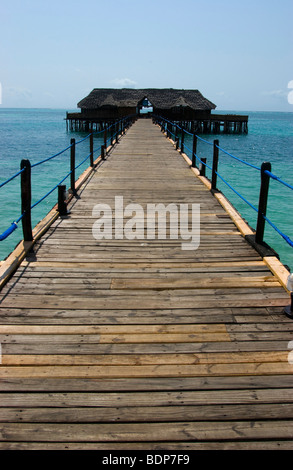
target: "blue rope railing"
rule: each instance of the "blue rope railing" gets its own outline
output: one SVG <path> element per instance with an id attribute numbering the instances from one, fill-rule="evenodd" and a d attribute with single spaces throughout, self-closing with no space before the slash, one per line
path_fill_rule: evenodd
<path id="1" fill-rule="evenodd" d="M 38 166 L 47 162 L 66 152 L 66 151 L 72 147 L 72 144 L 67 147 L 59 152 L 49 157 L 31 165 L 31 168 Z"/>
<path id="2" fill-rule="evenodd" d="M 69 177 L 72 172 L 71 170 L 61 181 L 50 190 L 42 197 L 36 202 L 35 203 L 31 205 L 31 209 L 32 209 L 42 202 L 44 200 L 57 189 L 59 185 L 60 185 Z"/>
<path id="3" fill-rule="evenodd" d="M 293 186 L 288 183 L 284 181 L 280 178 L 275 175 L 269 171 L 267 170 L 265 170 L 265 173 L 269 175 L 270 177 L 271 178 L 281 183 L 290 189 L 292 189 L 293 191 Z"/>
<path id="4" fill-rule="evenodd" d="M 275 231 L 286 241 L 289 246 L 293 247 L 293 241 L 285 234 L 274 224 L 270 220 L 267 216 L 263 215 L 264 218 Z"/>
<path id="5" fill-rule="evenodd" d="M 24 213 L 16 219 L 14 222 L 12 222 L 9 228 L 5 230 L 1 235 L 0 233 L 0 241 L 2 241 L 9 237 L 9 235 L 10 235 L 18 228 L 18 224 L 23 217 L 24 217 Z"/>
<path id="6" fill-rule="evenodd" d="M 16 230 L 18 226 L 16 222 L 12 222 L 11 226 L 3 232 L 0 236 L 0 241 L 2 241 L 4 240 Z"/>
<path id="7" fill-rule="evenodd" d="M 213 144 L 213 143 L 204 139 L 197 135 L 196 134 L 197 139 L 198 139 L 203 142 L 207 144 L 212 146 Z M 190 135 L 192 135 L 191 133 Z"/>
<path id="8" fill-rule="evenodd" d="M 207 164 L 206 162 L 202 161 L 198 155 L 196 154 L 194 155 L 199 162 L 207 168 L 212 171 L 212 167 Z M 185 144 L 184 143 L 184 148 L 187 149 L 192 155 L 192 149 L 191 149 Z"/>
<path id="9" fill-rule="evenodd" d="M 217 148 L 227 155 L 240 162 L 250 167 L 260 171 L 261 169 L 261 168 L 257 166 L 243 160 L 238 157 L 237 157 L 230 153 L 218 146 L 217 147 Z"/>
<path id="10" fill-rule="evenodd" d="M 236 194 L 248 205 L 256 212 L 258 213 L 258 208 L 257 208 L 251 203 L 240 193 L 231 185 L 217 172 L 216 171 L 217 176 L 235 193 Z"/>
<path id="11" fill-rule="evenodd" d="M 125 131 L 125 129 L 133 118 L 133 115 L 118 121 L 106 128 L 97 132 L 92 132 L 80 140 L 76 142 L 75 141 L 65 148 L 59 152 L 51 156 L 33 164 L 29 164 L 30 168 L 34 168 L 54 159 L 69 150 L 85 141 L 91 136 L 97 136 L 106 132 L 113 128 L 116 130 L 109 138 L 104 141 L 106 143 L 110 141 L 112 142 L 113 137 L 117 136 L 121 133 Z M 90 153 L 79 163 L 72 168 L 60 181 L 43 196 L 33 204 L 31 204 L 29 210 L 31 210 L 37 206 L 56 190 L 72 173 L 79 168 L 95 153 L 99 150 L 99 148 L 95 149 L 92 148 Z M 19 222 L 26 216 L 26 210 L 0 235 L 0 241 L 2 241 L 9 237 L 17 228 Z M 19 171 L 0 184 L 0 189 L 26 171 L 26 166 Z"/>
<path id="12" fill-rule="evenodd" d="M 24 170 L 25 169 L 23 169 L 19 171 L 11 177 L 10 177 L 5 181 L 0 184 L 0 188 L 1 188 L 14 179 L 21 174 Z"/>
<path id="13" fill-rule="evenodd" d="M 243 164 L 261 172 L 261 168 L 234 155 L 217 145 L 217 141 L 211 142 L 204 139 L 196 134 L 192 134 L 182 127 L 175 123 L 159 116 L 155 116 L 154 119 L 167 133 L 177 138 L 179 137 L 165 126 L 163 123 L 172 125 L 179 130 L 181 134 L 181 149 L 188 150 L 193 158 L 193 156 L 203 165 L 208 168 L 213 172 L 240 198 L 252 209 L 259 214 L 259 208 L 256 207 L 250 202 L 238 191 L 230 184 L 226 180 L 219 172 L 202 160 L 188 147 L 184 141 L 184 134 L 194 137 L 204 143 L 215 147 L 227 155 Z M 285 234 L 261 211 L 261 215 L 266 222 L 286 241 L 289 246 L 293 247 L 293 241 Z M 264 174 L 270 178 L 282 184 L 292 190 L 293 186 L 272 173 L 270 170 L 264 170 Z"/>

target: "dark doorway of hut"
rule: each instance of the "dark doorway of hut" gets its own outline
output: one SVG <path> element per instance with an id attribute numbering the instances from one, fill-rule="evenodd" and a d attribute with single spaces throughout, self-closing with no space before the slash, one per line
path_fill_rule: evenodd
<path id="1" fill-rule="evenodd" d="M 138 112 L 139 116 L 144 117 L 149 117 L 153 111 L 153 107 L 151 103 L 146 96 L 138 105 Z"/>

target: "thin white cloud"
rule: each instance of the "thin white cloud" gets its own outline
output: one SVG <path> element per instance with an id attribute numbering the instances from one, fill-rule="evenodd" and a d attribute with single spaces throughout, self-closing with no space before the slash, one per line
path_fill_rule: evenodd
<path id="1" fill-rule="evenodd" d="M 287 96 L 288 92 L 284 90 L 279 89 L 279 90 L 264 91 L 263 90 L 262 95 L 267 96 L 278 97 L 282 98 Z"/>
<path id="2" fill-rule="evenodd" d="M 128 78 L 121 78 L 123 79 L 115 78 L 110 82 L 118 87 L 122 87 L 127 88 L 135 87 L 136 86 L 136 82 Z"/>
<path id="3" fill-rule="evenodd" d="M 7 95 L 8 96 L 15 99 L 27 100 L 31 100 L 32 96 L 32 91 L 25 88 L 19 87 L 8 87 L 4 90 Z"/>

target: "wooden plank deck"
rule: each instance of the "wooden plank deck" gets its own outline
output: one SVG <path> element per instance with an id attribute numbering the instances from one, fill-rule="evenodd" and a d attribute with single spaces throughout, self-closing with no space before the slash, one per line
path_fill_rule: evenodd
<path id="1" fill-rule="evenodd" d="M 2 361 L 0 369 L 0 449 L 95 449 L 99 450 L 162 449 L 208 450 L 213 449 L 293 449 L 293 366 L 288 363 L 288 344 L 293 338 L 293 322 L 285 317 L 282 311 L 289 302 L 289 296 L 278 277 L 245 240 L 231 218 L 170 142 L 150 120 L 142 119 L 137 121 L 83 186 L 72 204 L 70 216 L 56 220 L 1 291 L 0 322 L 0 342 L 2 346 Z M 92 209 L 96 203 L 106 203 L 114 207 L 114 196 L 123 196 L 125 204 L 170 203 L 201 203 L 201 241 L 198 250 L 181 250 L 181 240 L 94 240 L 92 233 Z"/>

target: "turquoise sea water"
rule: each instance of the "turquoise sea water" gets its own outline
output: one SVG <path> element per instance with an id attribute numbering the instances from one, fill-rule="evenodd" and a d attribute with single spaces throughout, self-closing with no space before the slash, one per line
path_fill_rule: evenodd
<path id="1" fill-rule="evenodd" d="M 68 146 L 72 137 L 79 141 L 88 134 L 67 132 L 64 118 L 68 110 L 38 109 L 0 109 L 0 184 L 19 170 L 21 159 L 29 159 L 32 165 L 57 153 Z M 248 135 L 235 135 L 200 135 L 204 139 L 210 142 L 219 138 L 219 146 L 237 157 L 259 167 L 265 161 L 271 162 L 273 173 L 293 186 L 293 113 L 276 113 L 239 111 L 235 114 L 249 114 Z M 218 173 L 252 204 L 257 208 L 260 183 L 260 172 L 241 163 L 220 151 Z M 267 216 L 279 229 L 293 240 L 293 191 L 276 181 L 270 180 L 270 186 Z M 70 155 L 68 150 L 49 162 L 32 168 L 32 203 L 36 202 L 61 180 L 70 171 Z M 0 189 L 0 234 L 20 215 L 20 178 L 18 177 Z M 282 262 L 293 269 L 293 250 L 273 228 L 266 224 L 265 241 L 277 251 Z M 218 187 L 226 196 L 252 227 L 256 227 L 257 213 L 218 178 Z M 47 214 L 57 200 L 57 190 L 32 210 L 33 226 Z M 8 238 L 0 243 L 0 259 L 5 259 L 22 238 L 22 228 L 20 222 L 16 231 Z M 199 140 L 197 152 L 199 157 L 206 157 L 208 166 L 212 166 L 212 146 Z M 76 147 L 76 165 L 89 154 L 89 138 Z M 76 177 L 89 166 L 89 159 L 76 171 Z M 100 137 L 95 137 L 94 149 L 98 149 L 103 141 Z M 235 111 L 220 111 L 233 114 Z M 212 173 L 207 168 L 207 177 Z M 69 187 L 69 179 L 64 182 Z M 187 138 L 186 145 L 190 146 Z"/>

